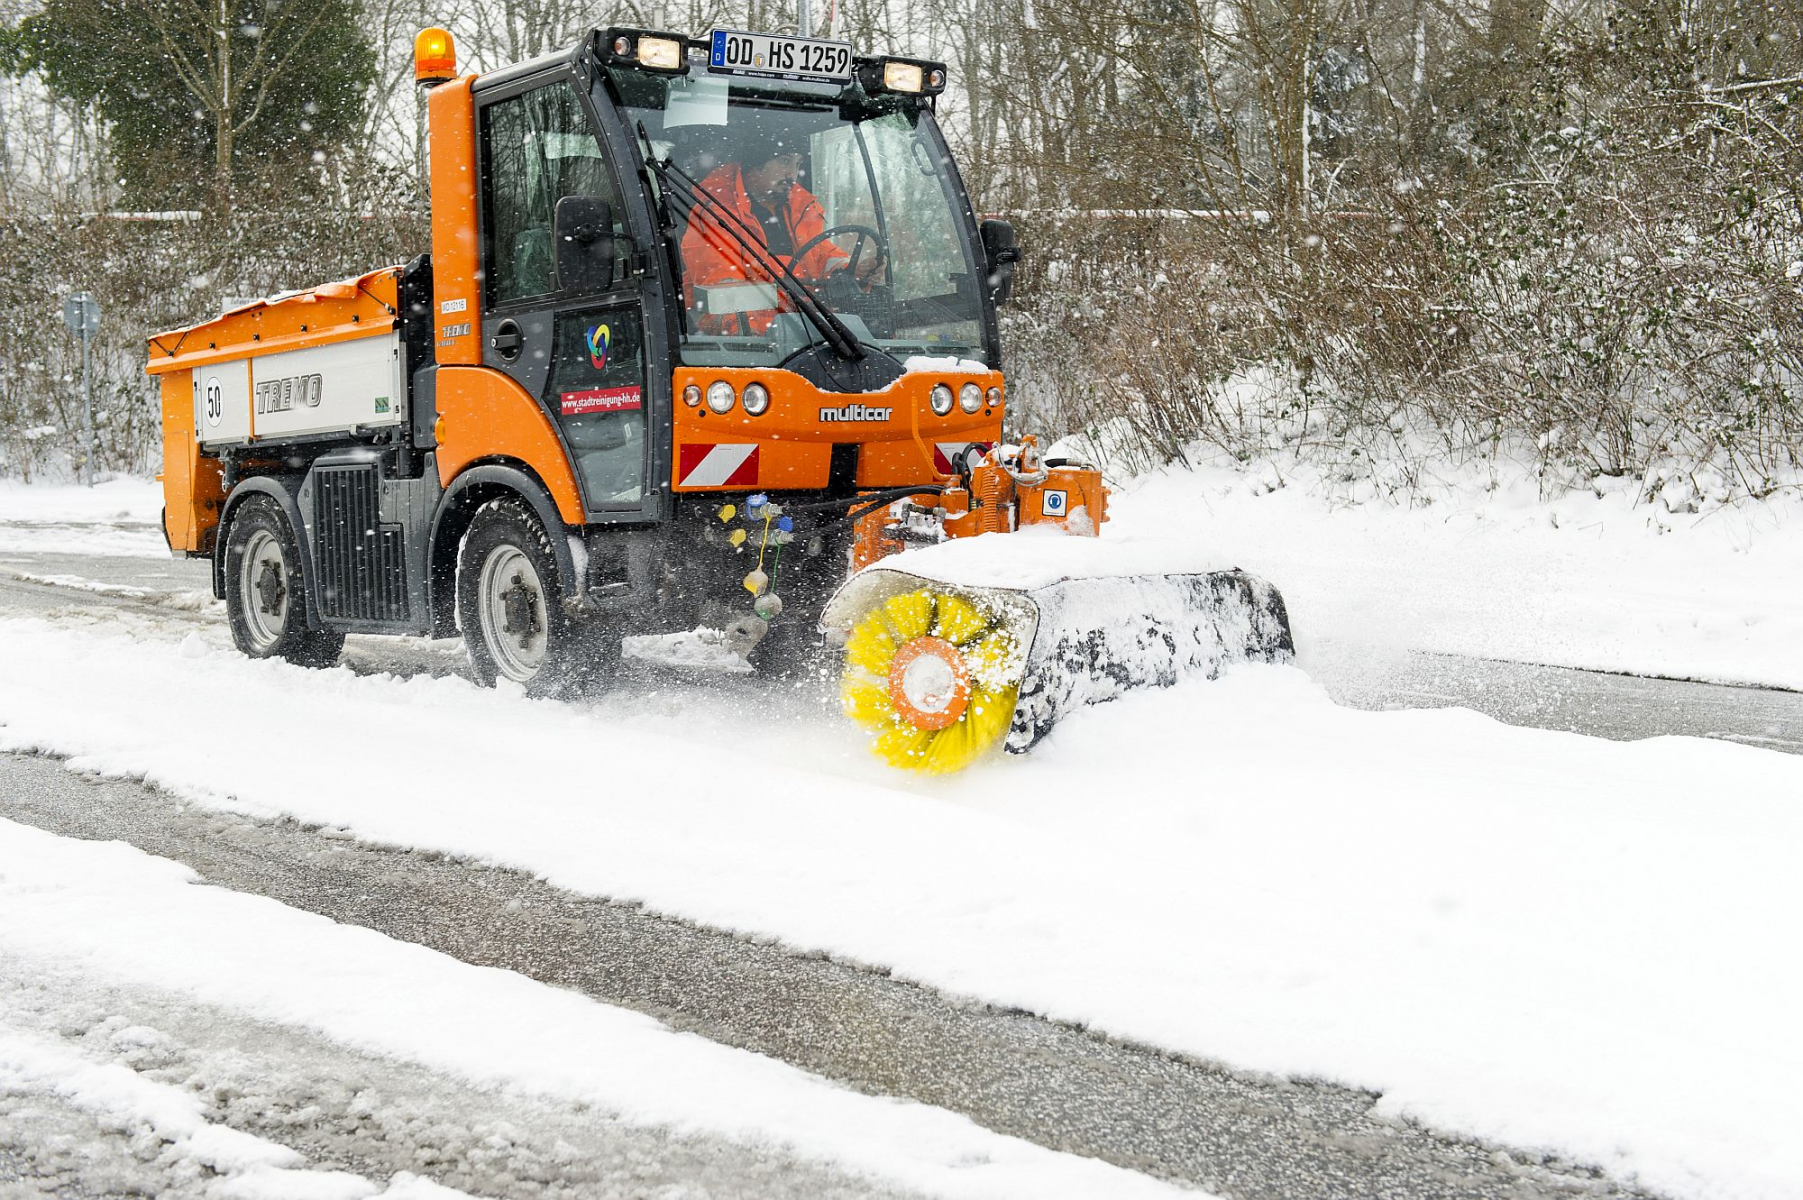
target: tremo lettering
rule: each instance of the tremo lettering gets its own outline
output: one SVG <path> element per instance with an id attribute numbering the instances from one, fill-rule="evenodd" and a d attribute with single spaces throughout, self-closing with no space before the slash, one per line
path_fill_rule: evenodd
<path id="1" fill-rule="evenodd" d="M 321 404 L 323 388 L 322 376 L 316 373 L 268 380 L 256 383 L 255 388 L 256 412 L 261 413 L 280 412 L 299 407 L 315 408 Z"/>
<path id="2" fill-rule="evenodd" d="M 886 421 L 892 416 L 893 408 L 868 407 L 861 404 L 851 404 L 839 408 L 824 407 L 819 410 L 819 421 L 826 422 Z"/>

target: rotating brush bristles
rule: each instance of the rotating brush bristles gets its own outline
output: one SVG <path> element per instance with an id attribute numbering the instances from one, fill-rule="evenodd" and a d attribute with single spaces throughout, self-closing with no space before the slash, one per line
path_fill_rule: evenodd
<path id="1" fill-rule="evenodd" d="M 1016 616 L 1005 609 L 969 599 L 949 589 L 926 587 L 888 597 L 853 626 L 845 643 L 841 696 L 845 715 L 872 731 L 872 752 L 895 767 L 933 774 L 951 773 L 964 768 L 1001 741 L 1009 729 L 1019 691 L 1022 667 Z"/>

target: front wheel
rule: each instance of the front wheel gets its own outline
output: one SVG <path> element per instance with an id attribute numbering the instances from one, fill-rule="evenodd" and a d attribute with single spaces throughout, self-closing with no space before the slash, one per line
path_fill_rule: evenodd
<path id="1" fill-rule="evenodd" d="M 345 640 L 341 633 L 307 627 L 305 586 L 297 538 L 279 505 L 270 497 L 258 494 L 246 499 L 233 516 L 225 544 L 225 586 L 228 621 L 238 650 L 253 658 L 280 658 L 306 667 L 327 667 L 337 661 Z"/>
<path id="2" fill-rule="evenodd" d="M 548 535 L 532 511 L 516 499 L 501 499 L 487 502 L 476 513 L 460 550 L 457 591 L 459 621 L 477 683 L 491 687 L 500 679 L 511 680 L 533 695 L 563 695 L 601 673 L 611 658 L 601 632 L 572 619 L 564 609 L 558 587 L 558 574 Z"/>

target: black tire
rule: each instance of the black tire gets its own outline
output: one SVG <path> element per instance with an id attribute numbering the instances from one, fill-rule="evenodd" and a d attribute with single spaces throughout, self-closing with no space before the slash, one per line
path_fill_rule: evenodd
<path id="1" fill-rule="evenodd" d="M 557 567 L 547 532 L 527 504 L 514 498 L 491 500 L 478 509 L 460 547 L 457 586 L 458 619 L 476 682 L 491 687 L 501 678 L 511 679 L 532 696 L 567 696 L 605 679 L 619 658 L 619 639 L 594 624 L 572 619 L 563 605 Z"/>
<path id="2" fill-rule="evenodd" d="M 307 599 L 297 537 L 276 500 L 264 495 L 252 495 L 235 510 L 224 546 L 225 599 L 233 641 L 241 652 L 254 659 L 279 658 L 305 667 L 320 668 L 335 665 L 343 648 L 344 634 L 307 627 Z"/>

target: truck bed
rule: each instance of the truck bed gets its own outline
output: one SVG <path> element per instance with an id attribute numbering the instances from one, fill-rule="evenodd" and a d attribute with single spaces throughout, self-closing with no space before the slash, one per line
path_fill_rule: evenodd
<path id="1" fill-rule="evenodd" d="M 211 448 L 340 434 L 351 437 L 408 420 L 408 358 L 397 313 L 401 268 L 396 267 L 239 307 L 207 322 L 151 338 L 149 372 L 163 376 L 166 408 L 183 390 L 170 375 L 184 372 L 192 411 L 192 439 L 199 447 Z"/>

